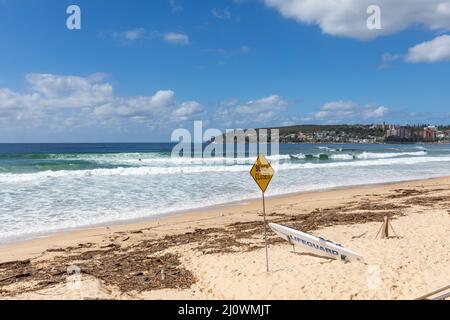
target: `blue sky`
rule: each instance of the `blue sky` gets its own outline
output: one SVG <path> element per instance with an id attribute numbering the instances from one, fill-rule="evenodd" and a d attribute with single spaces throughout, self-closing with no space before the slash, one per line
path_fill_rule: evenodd
<path id="1" fill-rule="evenodd" d="M 303 0 L 238 0 L 193 1 L 171 0 L 133 1 L 74 0 L 0 0 L 0 142 L 25 142 L 168 141 L 173 129 L 181 127 L 192 128 L 192 120 L 204 120 L 204 126 L 222 129 L 272 126 L 307 123 L 378 123 L 383 121 L 401 123 L 449 123 L 450 31 L 450 0 L 378 1 L 382 30 L 368 30 L 366 22 L 370 15 L 365 10 L 374 1 L 356 0 L 314 2 Z M 77 4 L 81 10 L 81 30 L 67 30 L 67 6 Z"/>

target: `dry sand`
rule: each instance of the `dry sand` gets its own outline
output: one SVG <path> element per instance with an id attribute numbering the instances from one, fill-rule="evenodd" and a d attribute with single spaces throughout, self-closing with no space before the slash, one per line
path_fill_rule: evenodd
<path id="1" fill-rule="evenodd" d="M 266 274 L 261 203 L 257 201 L 172 216 L 165 219 L 62 233 L 31 241 L 0 247 L 0 299 L 15 299 L 412 299 L 450 284 L 450 177 L 420 181 L 326 191 L 271 198 L 267 200 L 268 220 L 333 240 L 364 256 L 366 263 L 345 263 L 312 255 L 297 248 L 294 253 L 291 246 L 270 232 L 270 272 Z M 397 237 L 384 240 L 374 240 L 385 215 L 391 216 Z M 80 267 L 80 275 L 67 276 L 68 266 Z"/>

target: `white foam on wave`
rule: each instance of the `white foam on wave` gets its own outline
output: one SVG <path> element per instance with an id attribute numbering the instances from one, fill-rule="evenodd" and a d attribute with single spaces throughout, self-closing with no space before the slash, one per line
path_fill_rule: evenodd
<path id="1" fill-rule="evenodd" d="M 390 153 L 382 153 L 364 152 L 360 154 L 355 156 L 356 158 L 361 160 L 372 159 L 378 159 L 391 158 L 409 156 L 426 156 L 428 153 L 425 151 L 419 151 L 415 152 L 410 152 Z"/>
<path id="2" fill-rule="evenodd" d="M 18 174 L 0 174 L 0 182 L 25 182 L 39 179 L 54 178 L 60 178 L 71 177 L 76 178 L 100 176 L 131 176 L 154 175 L 177 174 L 194 174 L 210 172 L 230 172 L 243 171 L 247 170 L 247 166 L 237 166 L 209 166 L 163 167 L 122 167 L 110 169 L 106 169 L 102 168 L 89 170 L 67 171 L 68 170 L 54 171 L 44 171 L 36 173 Z"/>
<path id="3" fill-rule="evenodd" d="M 450 162 L 450 157 L 446 156 L 441 157 L 425 157 L 403 158 L 388 158 L 382 159 L 362 160 L 358 161 L 344 162 L 306 163 L 294 165 L 286 164 L 282 164 L 277 168 L 282 169 L 303 169 L 326 168 L 353 167 L 385 166 L 388 165 L 411 165 L 424 163 L 441 162 Z"/>
<path id="4" fill-rule="evenodd" d="M 355 158 L 356 157 L 350 154 L 333 154 L 335 155 L 330 155 L 329 158 L 333 160 L 354 160 Z"/>
<path id="5" fill-rule="evenodd" d="M 418 151 L 416 152 L 412 152 L 390 153 L 380 153 L 368 152 L 364 152 L 360 154 L 352 155 L 354 154 L 333 154 L 329 156 L 330 159 L 335 160 L 359 160 L 380 159 L 384 159 L 400 157 L 404 157 L 408 156 L 413 157 L 426 156 L 428 152 L 424 151 Z"/>
<path id="6" fill-rule="evenodd" d="M 248 163 L 253 163 L 256 159 L 256 157 L 210 157 L 206 156 L 200 157 L 191 157 L 187 156 L 183 157 L 172 157 L 168 155 L 149 153 L 125 153 L 123 154 L 90 154 L 68 155 L 52 155 L 50 159 L 55 160 L 80 161 L 89 161 L 105 165 L 133 165 L 137 166 L 152 165 L 178 165 L 201 164 L 210 164 L 233 163 L 243 164 Z M 268 161 L 281 161 L 290 159 L 289 155 L 278 154 L 267 156 Z"/>
<path id="7" fill-rule="evenodd" d="M 305 154 L 301 153 L 298 154 L 292 155 L 290 155 L 291 160 L 292 159 L 302 160 L 306 158 Z"/>
<path id="8" fill-rule="evenodd" d="M 155 167 L 130 167 L 126 168 L 122 167 L 110 169 L 98 169 L 71 171 L 64 170 L 58 171 L 44 171 L 36 173 L 18 174 L 14 174 L 8 173 L 4 174 L 0 174 L 0 182 L 11 183 L 15 183 L 52 178 L 76 178 L 102 176 L 133 176 L 156 175 L 190 174 L 211 173 L 240 172 L 249 171 L 249 165 L 207 165 L 185 166 Z M 432 162 L 445 162 L 450 161 L 450 157 L 445 156 L 439 157 L 420 157 L 388 158 L 353 161 L 309 163 L 282 163 L 277 165 L 277 170 L 313 169 L 320 168 L 359 167 L 393 165 L 409 165 Z"/>
<path id="9" fill-rule="evenodd" d="M 184 209 L 192 209 L 204 206 L 243 200 L 259 196 L 258 190 L 248 173 L 251 165 L 228 165 L 211 163 L 175 165 L 169 162 L 158 162 L 148 166 L 123 167 L 104 169 L 95 169 L 71 171 L 67 170 L 17 174 L 9 173 L 0 174 L 0 242 L 6 242 L 19 237 L 32 238 L 40 234 L 80 227 L 154 216 Z M 269 190 L 270 195 L 309 191 L 342 186 L 399 181 L 450 175 L 450 155 L 432 156 L 415 153 L 399 153 L 394 157 L 367 159 L 324 161 L 276 161 L 271 159 L 277 171 Z M 285 154 L 274 158 L 282 159 L 291 158 Z M 336 155 L 351 156 L 351 152 Z M 299 159 L 305 155 L 298 154 Z"/>
<path id="10" fill-rule="evenodd" d="M 253 164 L 257 157 L 187 157 L 171 157 L 167 154 L 157 153 L 113 153 L 111 154 L 59 154 L 49 155 L 51 160 L 80 161 L 87 161 L 96 163 L 100 166 L 105 166 L 126 167 L 156 167 L 160 166 L 164 167 L 177 166 L 200 165 L 216 165 L 218 166 L 226 164 Z M 340 154 L 333 154 L 327 155 L 330 159 L 339 161 L 358 160 L 379 159 L 412 156 L 423 156 L 427 155 L 427 151 L 418 151 L 416 152 L 383 153 L 365 152 L 355 155 L 346 153 Z M 286 154 L 271 155 L 266 158 L 272 162 L 282 162 L 292 159 L 303 160 L 307 158 L 304 153 L 290 155 Z M 328 147 L 318 147 L 327 150 L 335 150 Z M 319 159 L 321 155 L 317 154 L 312 156 Z"/>

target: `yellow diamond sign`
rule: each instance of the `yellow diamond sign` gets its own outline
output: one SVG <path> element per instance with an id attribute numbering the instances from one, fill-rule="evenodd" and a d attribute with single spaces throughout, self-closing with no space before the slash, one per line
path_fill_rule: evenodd
<path id="1" fill-rule="evenodd" d="M 251 175 L 262 191 L 263 192 L 265 192 L 275 172 L 274 171 L 270 164 L 265 157 L 261 153 L 258 157 L 250 172 Z"/>

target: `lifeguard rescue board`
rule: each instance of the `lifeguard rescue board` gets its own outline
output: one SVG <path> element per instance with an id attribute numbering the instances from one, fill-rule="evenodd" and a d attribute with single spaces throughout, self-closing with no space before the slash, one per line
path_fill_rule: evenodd
<path id="1" fill-rule="evenodd" d="M 313 253 L 338 260 L 347 261 L 364 261 L 362 256 L 354 252 L 328 240 L 310 235 L 300 231 L 284 226 L 272 223 L 268 224 L 275 233 L 293 245 L 297 245 Z"/>

